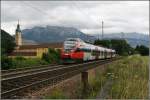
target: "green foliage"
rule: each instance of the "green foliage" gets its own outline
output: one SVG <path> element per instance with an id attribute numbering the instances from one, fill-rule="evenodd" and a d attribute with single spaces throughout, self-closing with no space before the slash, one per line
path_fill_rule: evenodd
<path id="1" fill-rule="evenodd" d="M 12 59 L 12 67 L 10 68 L 19 68 L 28 67 L 32 67 L 40 65 L 44 65 L 49 64 L 43 60 L 42 60 L 38 58 L 30 58 L 26 59 L 22 57 L 18 56 L 20 57 L 15 57 L 17 58 Z"/>
<path id="2" fill-rule="evenodd" d="M 60 51 L 58 50 L 59 51 L 51 49 L 49 47 L 49 49 L 48 53 L 43 53 L 42 59 L 49 63 L 59 63 L 60 61 L 59 62 L 60 58 Z"/>
<path id="3" fill-rule="evenodd" d="M 13 65 L 12 60 L 13 59 L 9 58 L 8 57 L 3 55 L 2 57 L 1 55 L 1 69 L 4 70 L 10 69 Z"/>
<path id="4" fill-rule="evenodd" d="M 147 46 L 141 45 L 139 46 L 138 44 L 135 49 L 135 51 L 136 51 L 142 55 L 143 56 L 148 56 L 149 54 L 149 48 L 145 47 Z"/>
<path id="5" fill-rule="evenodd" d="M 19 61 L 25 60 L 27 59 L 21 56 L 17 56 L 15 59 Z"/>
<path id="6" fill-rule="evenodd" d="M 50 96 L 46 96 L 45 99 L 66 99 L 67 98 L 60 89 L 57 89 L 53 91 L 52 92 Z"/>
<path id="7" fill-rule="evenodd" d="M 108 48 L 111 47 L 111 40 L 95 40 L 94 44 L 96 45 L 100 45 Z"/>
<path id="8" fill-rule="evenodd" d="M 87 97 L 85 97 L 91 99 L 95 99 L 95 98 L 98 94 L 102 87 L 106 81 L 105 72 L 101 72 L 97 73 L 97 74 L 95 78 L 91 78 L 93 79 L 89 81 L 90 89 L 90 91 Z"/>
<path id="9" fill-rule="evenodd" d="M 15 46 L 15 42 L 14 41 L 15 39 L 13 37 L 8 34 L 10 33 L 8 33 L 3 30 L 1 30 L 1 53 L 2 55 L 10 53 L 12 50 L 13 52 L 13 50 Z"/>
<path id="10" fill-rule="evenodd" d="M 136 56 L 130 56 L 114 63 L 109 66 L 107 72 L 110 73 L 114 73 L 114 82 L 111 89 L 110 88 L 109 98 L 118 99 L 144 99 L 148 98 L 148 81 L 149 77 L 148 66 L 148 57 L 142 57 L 138 55 L 134 55 Z"/>
<path id="11" fill-rule="evenodd" d="M 105 83 L 109 82 L 110 79 L 112 83 L 112 85 L 106 89 L 106 99 L 148 99 L 148 84 L 149 78 L 148 61 L 148 57 L 144 57 L 139 55 L 135 55 L 131 56 L 125 57 L 123 59 L 113 62 L 115 63 L 108 64 L 105 68 L 107 69 L 100 70 L 96 70 L 96 72 L 93 77 L 91 74 L 88 78 L 89 86 L 88 92 L 83 92 L 83 84 L 80 83 L 82 82 L 78 82 L 76 93 L 76 95 L 72 97 L 73 96 L 69 96 L 65 95 L 64 91 L 61 91 L 61 88 L 58 88 L 58 90 L 54 90 L 50 95 L 45 97 L 47 99 L 62 99 L 66 98 L 87 99 L 95 99 L 96 97 L 100 92 L 103 87 L 103 86 L 107 85 Z"/>
<path id="12" fill-rule="evenodd" d="M 45 65 L 50 64 L 45 61 L 38 58 L 29 58 L 27 59 L 20 56 L 19 56 L 15 58 L 9 58 L 6 56 L 2 56 L 1 58 L 2 64 L 2 68 L 1 66 L 2 70 L 11 69 L 19 68 L 30 67 L 35 67 L 39 65 Z"/>
<path id="13" fill-rule="evenodd" d="M 134 53 L 134 49 L 125 41 L 127 40 L 123 40 L 119 39 L 121 40 L 117 39 L 112 39 L 110 40 L 97 40 L 93 43 L 96 45 L 100 45 L 108 48 L 112 48 L 115 49 L 117 54 L 125 56 L 129 55 Z"/>

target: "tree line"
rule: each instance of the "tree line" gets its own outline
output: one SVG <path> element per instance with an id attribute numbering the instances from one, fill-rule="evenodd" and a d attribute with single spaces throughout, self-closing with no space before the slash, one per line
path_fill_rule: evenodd
<path id="1" fill-rule="evenodd" d="M 143 45 L 138 45 L 134 48 L 129 45 L 126 40 L 122 39 L 112 39 L 108 40 L 95 40 L 94 45 L 97 45 L 109 48 L 115 49 L 117 54 L 122 55 L 120 56 L 125 56 L 135 54 L 139 54 L 143 56 L 145 56 L 149 55 L 149 48 Z"/>

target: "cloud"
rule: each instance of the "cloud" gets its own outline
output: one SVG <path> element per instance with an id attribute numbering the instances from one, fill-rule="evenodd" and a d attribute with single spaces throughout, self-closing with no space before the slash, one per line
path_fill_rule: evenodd
<path id="1" fill-rule="evenodd" d="M 27 28 L 31 28 L 35 26 L 57 25 L 59 26 L 74 27 L 88 34 L 93 34 L 102 32 L 101 31 L 101 22 L 103 19 L 104 23 L 104 32 L 106 33 L 123 32 L 139 32 L 148 34 L 149 32 L 149 6 L 148 1 L 95 1 L 45 1 L 2 1 L 1 4 L 1 21 L 2 29 L 3 29 L 12 34 L 14 34 L 15 28 L 16 28 L 17 20 L 20 19 L 21 21 L 21 28 L 23 29 Z"/>

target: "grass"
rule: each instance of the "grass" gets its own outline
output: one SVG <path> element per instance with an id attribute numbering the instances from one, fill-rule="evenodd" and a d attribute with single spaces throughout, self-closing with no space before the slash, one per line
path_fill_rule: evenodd
<path id="1" fill-rule="evenodd" d="M 89 78 L 88 83 L 89 81 L 88 86 L 89 88 L 85 91 L 83 88 L 82 84 L 79 84 L 79 85 L 76 90 L 76 94 L 77 98 L 75 99 L 93 99 L 97 96 L 97 92 L 98 93 L 105 82 L 106 81 L 106 77 L 104 77 L 105 71 L 97 71 L 95 77 L 91 76 L 89 76 L 88 80 Z"/>
<path id="2" fill-rule="evenodd" d="M 49 49 L 49 52 L 45 54 L 43 54 L 42 58 L 25 58 L 21 56 L 17 56 L 14 58 L 9 58 L 5 55 L 1 56 L 2 68 L 2 70 L 14 69 L 18 68 L 31 67 L 42 65 L 55 64 L 59 64 L 60 62 L 60 51 L 58 50 L 56 51 L 52 49 Z"/>
<path id="3" fill-rule="evenodd" d="M 99 94 L 101 89 L 107 81 L 107 80 L 112 79 L 113 82 L 112 87 L 109 88 L 108 95 L 107 97 L 110 99 L 148 99 L 148 81 L 149 77 L 148 61 L 148 57 L 144 56 L 134 55 L 133 56 L 125 57 L 124 58 L 106 66 L 105 70 L 96 70 L 96 72 L 97 72 L 95 77 L 91 76 L 89 76 L 89 85 L 88 92 L 84 93 L 81 91 L 83 91 L 82 84 L 81 84 L 77 87 L 76 94 L 76 100 L 77 98 L 82 99 L 80 98 L 89 99 L 95 99 L 98 94 Z M 46 97 L 46 98 L 51 99 L 59 99 L 70 98 L 72 97 L 67 97 L 65 96 L 63 90 L 62 92 L 60 88 L 58 90 L 54 91 L 53 91 L 51 95 Z"/>
<path id="4" fill-rule="evenodd" d="M 50 96 L 46 96 L 45 99 L 66 99 L 68 98 L 64 95 L 62 90 L 60 89 L 56 89 L 53 91 L 52 92 Z"/>
<path id="5" fill-rule="evenodd" d="M 49 64 L 47 62 L 38 58 L 30 58 L 26 59 L 24 58 L 20 59 L 16 58 L 14 59 L 12 59 L 12 65 L 11 69 L 18 68 L 31 67 L 40 65 L 44 65 Z"/>
<path id="6" fill-rule="evenodd" d="M 113 84 L 111 89 L 110 90 L 109 98 L 116 99 L 147 99 L 148 97 L 148 76 L 149 72 L 148 67 L 148 57 L 144 57 L 136 55 L 132 56 L 130 56 L 109 66 L 107 70 L 108 73 L 113 73 L 114 77 L 114 84 Z"/>
<path id="7" fill-rule="evenodd" d="M 107 79 L 106 80 L 105 74 L 106 74 L 105 70 L 103 71 L 97 71 L 96 76 L 90 79 L 89 80 L 89 91 L 86 97 L 84 98 L 93 99 L 97 96 L 97 95 L 100 90 L 105 83 Z"/>

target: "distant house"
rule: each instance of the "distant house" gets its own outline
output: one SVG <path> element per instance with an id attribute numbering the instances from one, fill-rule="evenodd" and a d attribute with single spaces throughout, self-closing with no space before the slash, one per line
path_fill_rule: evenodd
<path id="1" fill-rule="evenodd" d="M 14 58 L 18 56 L 21 56 L 27 58 L 41 58 L 43 54 L 43 53 L 47 53 L 49 48 L 57 50 L 55 49 L 62 49 L 63 43 L 50 43 L 40 44 L 32 45 L 34 44 L 30 45 L 29 44 L 27 45 L 23 45 L 22 40 L 23 40 L 21 36 L 21 32 L 19 22 L 18 23 L 15 36 L 16 47 L 14 51 L 8 55 L 10 56 L 8 57 Z"/>

